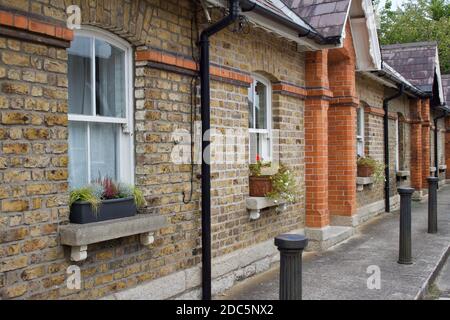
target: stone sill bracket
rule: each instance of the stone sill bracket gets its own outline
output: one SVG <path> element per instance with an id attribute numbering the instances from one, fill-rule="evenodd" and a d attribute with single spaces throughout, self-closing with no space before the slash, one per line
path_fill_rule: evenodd
<path id="1" fill-rule="evenodd" d="M 372 190 L 374 181 L 373 177 L 357 177 L 356 180 L 357 187 L 357 191 L 359 192 L 364 190 L 364 186 L 368 185 L 370 190 L 371 188 Z"/>
<path id="2" fill-rule="evenodd" d="M 87 255 L 88 245 L 101 242 L 135 235 L 139 235 L 140 243 L 145 246 L 152 244 L 154 241 L 154 232 L 166 226 L 167 222 L 165 217 L 156 215 L 139 214 L 133 217 L 86 224 L 72 224 L 61 226 L 60 230 L 61 240 L 61 244 L 66 245 L 71 247 L 70 252 L 71 261 L 79 262 L 87 259 Z"/>
<path id="3" fill-rule="evenodd" d="M 400 170 L 396 172 L 397 180 L 397 181 L 406 180 L 410 177 L 410 171 L 406 170 Z"/>
<path id="4" fill-rule="evenodd" d="M 70 255 L 71 261 L 78 262 L 83 261 L 87 259 L 87 252 L 88 246 L 86 245 L 82 245 L 84 246 L 72 246 L 71 249 L 71 253 Z M 149 233 L 144 233 L 139 235 L 140 241 L 140 243 L 144 246 L 150 245 L 150 244 L 154 243 L 154 233 L 152 232 L 147 232 Z"/>
<path id="5" fill-rule="evenodd" d="M 246 200 L 246 206 L 250 216 L 250 220 L 256 220 L 260 218 L 261 216 L 261 210 L 272 207 L 277 207 L 276 210 L 277 213 L 281 213 L 285 211 L 287 208 L 287 203 L 284 202 L 278 203 L 266 197 L 248 197 Z"/>

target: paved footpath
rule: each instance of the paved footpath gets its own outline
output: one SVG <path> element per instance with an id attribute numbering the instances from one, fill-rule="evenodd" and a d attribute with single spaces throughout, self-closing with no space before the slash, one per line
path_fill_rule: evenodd
<path id="1" fill-rule="evenodd" d="M 398 256 L 399 228 L 399 212 L 393 213 L 384 213 L 374 220 L 358 228 L 356 236 L 322 253 L 308 253 L 304 254 L 303 271 L 303 299 L 418 299 L 423 298 L 429 286 L 434 280 L 443 266 L 450 250 L 450 186 L 443 186 L 438 194 L 438 211 L 439 233 L 434 235 L 427 233 L 427 202 L 420 203 L 412 202 L 412 246 L 414 263 L 410 265 L 401 265 L 397 263 Z M 254 300 L 278 299 L 278 293 L 279 269 L 274 269 L 263 274 L 245 281 L 231 289 L 216 299 L 231 299 Z M 366 269 L 370 266 L 379 266 L 381 275 L 381 288 L 369 290 L 367 286 L 368 274 Z M 442 271 L 440 279 L 445 282 L 450 291 L 450 269 Z M 444 280 L 442 274 L 447 275 Z"/>

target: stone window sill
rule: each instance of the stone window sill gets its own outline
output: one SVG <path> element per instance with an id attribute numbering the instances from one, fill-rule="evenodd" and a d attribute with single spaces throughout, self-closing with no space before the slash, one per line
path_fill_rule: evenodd
<path id="1" fill-rule="evenodd" d="M 373 177 L 357 177 L 356 180 L 357 187 L 357 191 L 362 191 L 364 190 L 364 186 L 368 186 L 371 188 L 372 188 L 374 181 Z"/>
<path id="2" fill-rule="evenodd" d="M 261 210 L 272 207 L 277 207 L 276 209 L 279 213 L 285 210 L 286 210 L 286 203 L 282 202 L 283 203 L 278 203 L 266 197 L 248 197 L 246 200 L 246 205 L 248 212 L 249 210 L 250 218 L 251 220 L 255 220 L 259 219 L 261 214 Z"/>
<path id="3" fill-rule="evenodd" d="M 397 179 L 398 181 L 401 180 L 406 180 L 409 176 L 410 178 L 410 171 L 408 170 L 400 170 L 396 172 Z"/>
<path id="4" fill-rule="evenodd" d="M 140 240 L 141 244 L 146 245 L 153 243 L 154 239 L 153 235 L 155 231 L 167 226 L 167 221 L 165 217 L 157 215 L 139 214 L 133 217 L 104 221 L 95 223 L 83 224 L 69 224 L 60 227 L 61 244 L 66 245 L 71 247 L 71 261 L 84 261 L 87 257 L 87 245 L 134 235 L 140 235 Z"/>

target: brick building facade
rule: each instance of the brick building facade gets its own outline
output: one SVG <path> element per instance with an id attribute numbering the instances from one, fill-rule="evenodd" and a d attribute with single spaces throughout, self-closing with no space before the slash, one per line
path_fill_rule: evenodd
<path id="1" fill-rule="evenodd" d="M 67 2 L 23 0 L 13 2 L 0 0 L 0 246 L 0 298 L 5 299 L 95 299 L 99 298 L 134 299 L 199 298 L 201 281 L 201 219 L 199 165 L 173 163 L 171 155 L 178 142 L 173 134 L 178 129 L 195 137 L 191 124 L 199 119 L 197 34 L 208 24 L 202 11 L 189 0 L 169 1 L 147 0 L 71 1 L 81 9 L 81 30 L 67 28 Z M 244 27 L 231 26 L 211 38 L 211 124 L 218 133 L 226 134 L 230 130 L 249 131 L 249 92 L 256 82 L 266 86 L 271 112 L 269 122 L 278 135 L 276 146 L 281 162 L 294 172 L 298 188 L 297 201 L 281 213 L 273 205 L 262 210 L 258 220 L 250 220 L 247 206 L 249 183 L 249 162 L 212 163 L 212 219 L 213 295 L 243 279 L 268 269 L 277 263 L 278 255 L 272 243 L 274 236 L 287 232 L 304 232 L 311 240 L 310 250 L 325 249 L 353 234 L 354 228 L 374 215 L 384 212 L 383 185 L 370 183 L 359 184 L 356 170 L 358 115 L 362 113 L 364 154 L 383 162 L 383 100 L 394 93 L 402 82 L 406 88 L 402 96 L 389 103 L 390 190 L 391 206 L 395 210 L 398 186 L 411 184 L 421 197 L 426 191 L 426 178 L 434 160 L 433 120 L 438 114 L 430 104 L 430 95 L 401 76 L 391 72 L 389 78 L 380 75 L 377 57 L 364 58 L 376 66 L 368 68 L 361 67 L 362 55 L 374 39 L 369 30 L 356 28 L 347 13 L 348 1 L 342 11 L 345 17 L 339 26 L 330 26 L 321 33 L 341 39 L 333 44 L 314 43 L 308 39 L 295 38 L 255 14 L 244 20 Z M 69 192 L 76 180 L 74 168 L 75 129 L 84 119 L 72 111 L 75 92 L 72 75 L 82 67 L 73 63 L 73 51 L 84 52 L 76 41 L 91 36 L 99 58 L 105 58 L 115 51 L 105 44 L 114 44 L 130 53 L 129 63 L 125 62 L 126 77 L 129 81 L 129 117 L 126 123 L 107 122 L 110 127 L 119 128 L 129 165 L 116 177 L 128 180 L 143 189 L 147 204 L 140 214 L 163 217 L 166 223 L 155 231 L 153 244 L 142 245 L 138 234 L 90 244 L 84 261 L 71 261 L 70 247 L 61 243 L 61 228 L 69 224 Z M 81 269 L 82 288 L 73 290 L 66 287 L 67 269 L 74 264 Z M 439 119 L 438 125 L 440 144 L 439 165 L 449 158 L 445 150 L 446 119 Z M 307 19 L 293 5 L 276 13 L 294 20 Z M 250 140 L 247 136 L 243 147 L 232 151 L 249 160 Z M 214 22 L 225 14 L 221 8 L 211 9 Z M 354 45 L 364 35 L 363 48 Z M 351 12 L 361 10 L 355 4 Z"/>

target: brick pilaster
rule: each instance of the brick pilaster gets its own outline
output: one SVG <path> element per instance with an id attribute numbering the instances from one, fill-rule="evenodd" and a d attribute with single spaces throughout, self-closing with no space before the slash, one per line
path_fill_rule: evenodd
<path id="1" fill-rule="evenodd" d="M 329 100 L 331 93 L 328 89 L 327 49 L 322 51 L 310 52 L 306 53 L 306 83 L 308 90 L 308 95 L 305 105 L 305 113 L 304 117 L 305 125 L 305 164 L 306 172 L 305 176 L 306 192 L 306 227 L 320 228 L 329 225 L 328 194 L 328 126 L 327 128 Z"/>
<path id="2" fill-rule="evenodd" d="M 356 213 L 356 131 L 356 108 L 359 104 L 359 100 L 356 96 L 355 71 L 355 63 L 353 58 L 340 59 L 329 65 L 329 74 L 330 88 L 333 93 L 333 98 L 330 104 L 328 115 L 329 147 L 329 209 L 331 215 L 347 216 L 351 216 Z"/>
<path id="3" fill-rule="evenodd" d="M 411 169 L 411 186 L 417 191 L 422 191 L 422 127 L 421 123 L 422 119 L 422 115 L 421 108 L 422 104 L 420 98 L 415 100 L 410 100 L 411 127 L 411 161 L 410 165 Z"/>
<path id="4" fill-rule="evenodd" d="M 430 100 L 425 98 L 422 102 L 421 115 L 422 113 L 422 188 L 424 189 L 428 188 L 428 184 L 427 179 L 430 175 L 430 131 L 431 127 L 430 114 Z"/>

